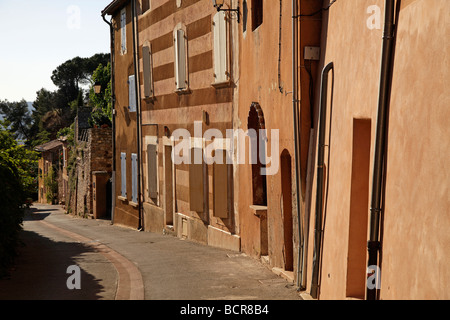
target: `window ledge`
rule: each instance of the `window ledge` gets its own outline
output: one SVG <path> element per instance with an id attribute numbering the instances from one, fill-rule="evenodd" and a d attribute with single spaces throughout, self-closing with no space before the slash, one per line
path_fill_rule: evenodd
<path id="1" fill-rule="evenodd" d="M 143 101 L 149 102 L 150 102 L 150 103 L 155 101 L 156 99 L 157 98 L 153 95 L 151 96 L 146 97 L 142 98 L 145 100 Z"/>
<path id="2" fill-rule="evenodd" d="M 219 82 L 216 82 L 211 84 L 214 88 L 219 89 L 223 88 L 232 87 L 233 85 L 233 81 L 229 80 L 225 81 Z"/>
<path id="3" fill-rule="evenodd" d="M 184 88 L 186 89 L 176 89 L 175 92 L 179 95 L 187 94 L 191 94 L 193 92 L 188 88 Z"/>
<path id="4" fill-rule="evenodd" d="M 128 200 L 126 197 L 118 196 L 118 198 L 120 201 L 124 201 L 124 202 Z"/>
<path id="5" fill-rule="evenodd" d="M 265 217 L 267 214 L 267 206 L 257 205 L 250 205 L 250 209 L 252 210 L 254 215 L 260 218 Z"/>
<path id="6" fill-rule="evenodd" d="M 129 204 L 130 205 L 134 207 L 138 207 L 140 205 L 138 203 L 130 201 Z"/>

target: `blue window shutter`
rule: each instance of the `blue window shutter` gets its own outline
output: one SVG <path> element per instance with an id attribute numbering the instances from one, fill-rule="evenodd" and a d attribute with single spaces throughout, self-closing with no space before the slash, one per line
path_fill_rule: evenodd
<path id="1" fill-rule="evenodd" d="M 135 75 L 133 75 L 129 76 L 128 84 L 129 86 L 129 111 L 132 112 L 136 112 L 136 94 L 135 79 Z"/>
<path id="2" fill-rule="evenodd" d="M 137 203 L 138 201 L 138 196 L 137 191 L 138 187 L 137 168 L 138 167 L 137 162 L 137 154 L 133 154 L 131 155 L 132 165 L 132 202 Z"/>
<path id="3" fill-rule="evenodd" d="M 127 197 L 126 186 L 126 153 L 121 153 L 121 196 L 125 198 Z"/>
<path id="4" fill-rule="evenodd" d="M 126 52 L 127 48 L 126 43 L 126 11 L 124 8 L 121 13 L 121 48 L 122 54 Z"/>

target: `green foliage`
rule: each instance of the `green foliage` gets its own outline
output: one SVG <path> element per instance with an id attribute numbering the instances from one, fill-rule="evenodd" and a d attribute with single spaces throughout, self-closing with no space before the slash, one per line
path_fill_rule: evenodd
<path id="1" fill-rule="evenodd" d="M 76 57 L 72 59 L 68 60 L 57 67 L 53 72 L 51 78 L 54 84 L 59 87 L 73 87 L 78 88 L 80 84 L 85 84 L 89 83 L 89 79 L 92 74 L 99 64 L 107 65 L 109 58 L 109 54 L 96 54 L 89 58 L 84 58 Z"/>
<path id="2" fill-rule="evenodd" d="M 55 196 L 56 195 L 58 191 L 57 172 L 52 166 L 44 177 L 44 184 L 46 188 L 46 198 L 48 203 L 53 203 Z"/>
<path id="3" fill-rule="evenodd" d="M 79 86 L 91 83 L 92 76 L 99 64 L 106 65 L 110 58 L 110 54 L 96 54 L 91 57 L 87 58 L 76 57 L 66 61 L 57 67 L 52 73 L 51 78 L 53 82 L 57 86 L 57 90 L 52 92 L 43 88 L 37 92 L 37 97 L 33 104 L 32 121 L 30 139 L 27 144 L 30 146 L 35 146 L 41 144 L 34 141 L 38 134 L 43 131 L 47 131 L 49 140 L 57 139 L 57 132 L 62 128 L 70 126 L 74 121 L 79 106 L 85 105 L 84 97 L 85 91 Z M 40 141 L 46 140 L 39 137 Z"/>
<path id="4" fill-rule="evenodd" d="M 58 88 L 54 92 L 43 89 L 39 90 L 33 105 L 34 110 L 30 113 L 27 102 L 23 100 L 19 102 L 0 101 L 0 113 L 6 121 L 0 120 L 0 278 L 5 275 L 13 260 L 19 239 L 18 234 L 21 229 L 24 204 L 29 205 L 32 197 L 36 198 L 38 185 L 38 165 L 39 153 L 31 150 L 36 146 L 45 143 L 62 135 L 66 136 L 70 145 L 75 145 L 73 124 L 78 107 L 86 104 L 83 100 L 84 93 L 80 85 L 92 83 L 92 78 L 99 79 L 108 78 L 105 84 L 105 95 L 109 100 L 110 88 L 108 70 L 99 70 L 95 76 L 93 74 L 100 64 L 107 65 L 110 59 L 109 54 L 97 54 L 89 58 L 76 57 L 63 63 L 53 71 L 51 79 Z M 52 168 L 45 178 L 48 188 L 48 200 L 52 200 L 57 190 L 56 170 Z M 76 150 L 74 146 L 69 159 L 70 171 L 75 178 Z M 99 110 L 108 115 L 109 106 L 98 101 Z M 25 145 L 19 145 L 17 139 L 25 139 Z"/>
<path id="5" fill-rule="evenodd" d="M 37 170 L 37 157 L 36 153 L 29 151 L 23 146 L 18 145 L 11 132 L 7 130 L 3 121 L 0 121 L 0 221 L 0 278 L 7 274 L 7 270 L 14 258 L 19 239 L 18 234 L 21 229 L 23 214 L 22 206 L 27 200 L 28 195 L 35 191 L 37 184 L 36 178 Z"/>
<path id="6" fill-rule="evenodd" d="M 111 125 L 112 117 L 111 87 L 111 66 L 109 62 L 105 67 L 101 63 L 94 72 L 92 78 L 92 83 L 101 85 L 101 93 L 95 94 L 93 86 L 91 86 L 89 96 L 89 101 L 93 108 L 91 116 L 90 123 L 93 126 Z"/>
<path id="7" fill-rule="evenodd" d="M 41 119 L 47 112 L 52 111 L 57 109 L 56 101 L 55 97 L 55 93 L 43 88 L 37 92 L 37 96 L 35 102 L 34 100 L 33 105 L 34 111 L 33 109 L 32 115 L 34 123 L 33 123 L 38 129 L 42 129 L 42 125 L 40 121 Z"/>
<path id="8" fill-rule="evenodd" d="M 41 130 L 43 131 L 38 132 L 33 139 L 34 140 L 28 141 L 29 146 L 33 148 L 39 145 L 41 145 L 51 141 L 49 132 L 45 130 Z"/>
<path id="9" fill-rule="evenodd" d="M 19 241 L 19 232 L 21 229 L 23 218 L 23 209 L 20 207 L 23 202 L 23 191 L 19 175 L 15 166 L 10 157 L 5 152 L 0 152 L 0 181 L 3 181 L 0 184 L 0 278 L 1 278 L 8 274 L 8 268 L 13 262 Z"/>
<path id="10" fill-rule="evenodd" d="M 4 101 L 0 101 L 0 114 L 2 114 L 7 122 L 7 124 L 15 139 L 24 139 L 28 140 L 31 134 L 32 118 L 31 114 L 28 108 L 28 103 L 24 100 L 17 102 L 10 102 L 6 100 Z"/>
<path id="11" fill-rule="evenodd" d="M 75 123 L 73 123 L 68 127 L 66 127 L 58 131 L 57 136 L 58 137 L 66 137 L 68 145 L 73 145 L 74 143 L 74 131 Z"/>
<path id="12" fill-rule="evenodd" d="M 0 151 L 9 162 L 13 164 L 16 171 L 19 176 L 23 191 L 24 198 L 33 197 L 37 194 L 37 176 L 39 153 L 29 150 L 23 145 L 19 145 L 10 131 L 6 130 L 5 125 L 0 120 Z"/>

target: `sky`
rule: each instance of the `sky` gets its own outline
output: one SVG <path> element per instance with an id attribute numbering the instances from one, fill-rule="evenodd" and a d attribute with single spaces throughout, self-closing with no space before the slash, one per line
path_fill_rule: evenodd
<path id="1" fill-rule="evenodd" d="M 84 57 L 90 57 L 97 53 L 110 53 L 110 44 L 109 27 L 102 19 L 101 12 L 112 0 L 0 0 L 0 100 L 19 101 L 23 99 L 32 103 L 36 98 L 36 92 L 43 88 L 52 91 L 56 89 L 51 80 L 52 71 L 56 69 L 60 64 L 77 56 Z"/>

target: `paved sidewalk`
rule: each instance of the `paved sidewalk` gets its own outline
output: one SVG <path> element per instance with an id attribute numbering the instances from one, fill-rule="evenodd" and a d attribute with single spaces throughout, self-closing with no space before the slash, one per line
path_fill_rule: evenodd
<path id="1" fill-rule="evenodd" d="M 90 300 L 99 299 L 111 300 L 115 299 L 178 300 L 300 300 L 296 288 L 253 259 L 238 253 L 181 240 L 172 236 L 141 232 L 111 225 L 107 220 L 87 220 L 65 215 L 60 206 L 40 205 L 36 204 L 25 218 L 22 239 L 25 245 L 21 249 L 11 279 L 0 280 L 0 299 Z M 72 265 L 80 266 L 81 272 L 81 290 L 68 290 L 66 282 L 71 275 L 67 273 L 67 268 Z"/>

